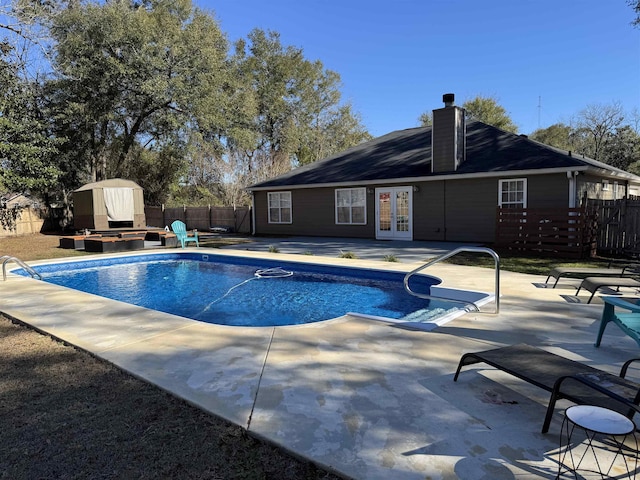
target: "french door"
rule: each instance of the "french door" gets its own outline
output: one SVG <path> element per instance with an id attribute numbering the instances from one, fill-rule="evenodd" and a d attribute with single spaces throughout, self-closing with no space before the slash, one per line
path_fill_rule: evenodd
<path id="1" fill-rule="evenodd" d="M 412 240 L 412 187 L 392 187 L 390 188 L 376 188 L 376 239 L 399 240 Z"/>

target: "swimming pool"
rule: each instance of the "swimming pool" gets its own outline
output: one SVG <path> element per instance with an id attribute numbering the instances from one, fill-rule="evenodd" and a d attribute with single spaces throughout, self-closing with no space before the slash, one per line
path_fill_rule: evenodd
<path id="1" fill-rule="evenodd" d="M 465 313 L 465 303 L 443 300 L 424 300 L 408 294 L 403 287 L 404 273 L 351 267 L 341 267 L 202 253 L 185 252 L 131 255 L 40 265 L 33 267 L 47 282 L 152 309 L 210 323 L 237 326 L 274 326 L 303 324 L 336 318 L 348 313 L 378 319 L 415 324 L 432 325 L 445 316 Z M 427 294 L 439 288 L 441 296 L 477 302 L 488 296 L 481 292 L 464 292 L 435 286 L 441 281 L 433 276 L 417 275 L 412 278 L 412 290 Z M 272 274 L 275 268 L 280 268 L 280 273 Z M 255 274 L 266 269 L 262 276 Z"/>

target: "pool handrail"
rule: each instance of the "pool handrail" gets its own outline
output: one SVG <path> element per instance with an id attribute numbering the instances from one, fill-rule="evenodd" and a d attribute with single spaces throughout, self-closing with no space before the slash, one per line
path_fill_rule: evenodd
<path id="1" fill-rule="evenodd" d="M 500 260 L 498 254 L 488 247 L 481 247 L 468 246 L 464 247 L 459 247 L 440 256 L 426 263 L 406 274 L 403 281 L 405 290 L 410 294 L 417 297 L 425 299 L 436 299 L 453 301 L 459 303 L 463 303 L 477 312 L 482 313 L 477 305 L 473 302 L 420 293 L 412 291 L 408 283 L 411 276 L 433 265 L 449 258 L 461 252 L 467 252 L 488 253 L 493 257 L 495 270 L 495 288 L 494 295 L 495 309 L 493 313 L 498 315 L 499 311 L 500 269 Z"/>
<path id="2" fill-rule="evenodd" d="M 2 265 L 3 281 L 6 281 L 6 267 L 7 263 L 12 262 L 16 263 L 20 267 L 26 271 L 32 278 L 36 278 L 42 280 L 41 275 L 23 261 L 16 257 L 8 255 L 0 256 L 0 260 L 2 261 Z"/>

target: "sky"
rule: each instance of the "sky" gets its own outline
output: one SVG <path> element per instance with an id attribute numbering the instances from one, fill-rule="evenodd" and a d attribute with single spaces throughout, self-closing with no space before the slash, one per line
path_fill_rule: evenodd
<path id="1" fill-rule="evenodd" d="M 254 28 L 279 32 L 283 45 L 301 48 L 306 59 L 321 61 L 325 68 L 336 72 L 341 76 L 343 101 L 350 102 L 371 134 L 376 137 L 396 130 L 415 127 L 421 114 L 443 106 L 441 95 L 454 92 L 457 106 L 479 95 L 495 97 L 523 134 L 561 122 L 568 123 L 588 105 L 620 103 L 627 113 L 640 108 L 640 28 L 630 26 L 635 14 L 626 0 L 270 0 L 194 0 L 196 5 L 213 14 L 231 42 L 243 38 Z"/>

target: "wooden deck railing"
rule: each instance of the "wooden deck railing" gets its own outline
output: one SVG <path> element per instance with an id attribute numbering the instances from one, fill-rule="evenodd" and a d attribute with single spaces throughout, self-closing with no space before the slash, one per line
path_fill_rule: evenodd
<path id="1" fill-rule="evenodd" d="M 597 227 L 595 214 L 584 208 L 550 209 L 527 209 L 505 208 L 498 207 L 496 218 L 496 239 L 495 243 L 496 247 L 526 252 L 537 252 L 561 257 L 576 258 L 585 258 L 595 255 L 596 249 L 596 235 Z"/>

